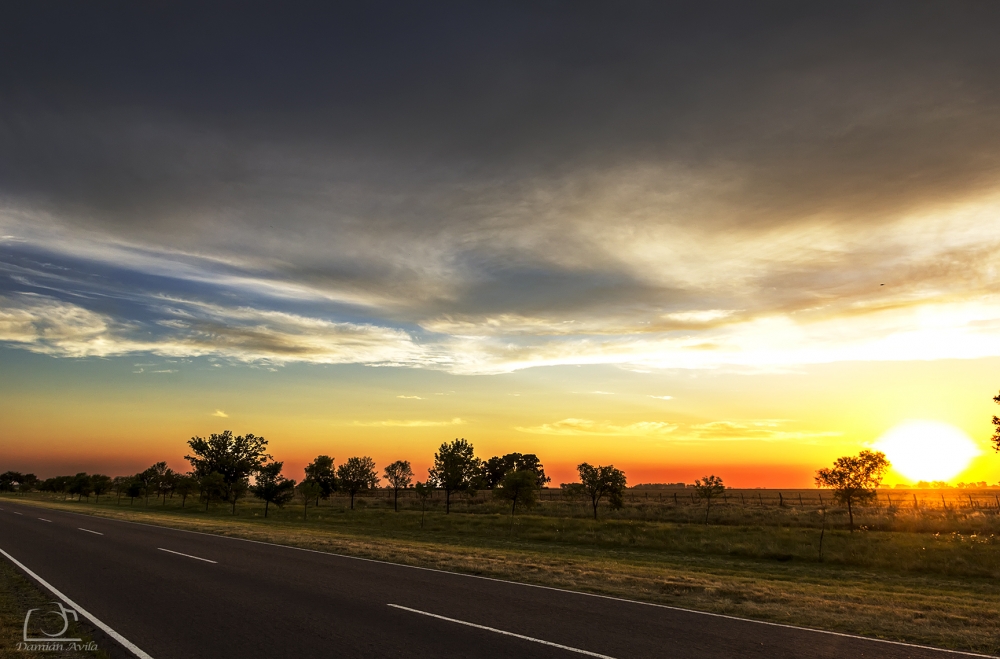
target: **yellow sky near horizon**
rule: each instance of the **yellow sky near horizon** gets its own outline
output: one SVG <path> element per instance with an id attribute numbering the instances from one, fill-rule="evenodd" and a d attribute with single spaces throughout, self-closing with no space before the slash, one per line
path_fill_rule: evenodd
<path id="1" fill-rule="evenodd" d="M 243 378 L 220 389 L 219 369 L 193 362 L 169 364 L 173 373 L 134 373 L 131 383 L 120 384 L 121 371 L 134 368 L 121 360 L 76 364 L 77 373 L 54 384 L 39 368 L 36 383 L 48 393 L 44 398 L 25 386 L 0 385 L 4 423 L 0 446 L 6 467 L 52 475 L 56 471 L 132 472 L 161 459 L 182 471 L 187 438 L 228 429 L 265 435 L 275 458 L 286 462 L 287 476 L 301 478 L 301 467 L 316 455 L 372 455 L 381 466 L 395 459 L 409 459 L 422 476 L 440 442 L 462 436 L 473 442 L 480 457 L 515 451 L 537 453 L 556 482 L 571 482 L 577 462 L 612 463 L 626 471 L 630 483 L 687 481 L 713 472 L 735 486 L 810 487 L 814 471 L 840 456 L 869 447 L 885 432 L 905 420 L 922 419 L 953 424 L 974 439 L 982 452 L 953 481 L 1000 481 L 1000 457 L 989 447 L 992 378 L 1000 359 L 827 364 L 780 372 L 737 373 L 678 371 L 645 374 L 607 366 L 559 367 L 499 376 L 461 376 L 359 367 L 260 369 L 245 369 Z M 886 484 L 911 482 L 905 476 L 890 470 Z M 19 354 L 22 364 L 52 358 Z M 92 387 L 94 380 L 106 380 L 107 386 Z"/>

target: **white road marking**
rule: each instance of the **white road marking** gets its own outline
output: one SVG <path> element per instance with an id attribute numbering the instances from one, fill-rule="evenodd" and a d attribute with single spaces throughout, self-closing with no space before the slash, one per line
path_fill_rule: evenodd
<path id="1" fill-rule="evenodd" d="M 40 520 L 46 522 L 51 523 L 51 520 L 46 519 L 42 518 L 37 518 Z"/>
<path id="2" fill-rule="evenodd" d="M 158 548 L 159 550 L 178 555 L 183 556 L 197 560 L 215 564 L 218 562 L 211 560 L 191 555 L 163 548 Z"/>
<path id="3" fill-rule="evenodd" d="M 78 530 L 84 531 L 90 533 L 103 536 L 104 534 L 102 533 L 87 529 L 86 528 L 78 527 Z"/>
<path id="4" fill-rule="evenodd" d="M 411 608 L 393 604 L 388 604 L 388 606 L 394 608 L 442 620 L 471 627 L 541 644 L 584 655 L 601 659 L 614 659 L 613 657 L 576 648 L 532 637 L 460 620 L 447 617 Z"/>
<path id="5" fill-rule="evenodd" d="M 14 514 L 22 515 L 22 513 L 15 511 L 11 511 L 15 513 Z"/>
<path id="6" fill-rule="evenodd" d="M 2 549 L 0 549 L 0 553 L 12 562 L 36 581 L 50 591 L 67 605 L 117 641 L 139 659 L 154 659 L 145 652 L 69 598 Z"/>
<path id="7" fill-rule="evenodd" d="M 216 534 L 134 521 L 102 518 L 106 521 L 142 526 L 163 531 L 171 531 L 212 537 L 217 539 L 237 541 L 317 554 L 343 559 L 387 565 L 397 568 L 411 569 L 459 577 L 507 584 L 515 586 L 547 590 L 577 596 L 588 597 L 697 615 L 731 620 L 739 622 L 767 626 L 883 644 L 927 650 L 944 654 L 991 659 L 1000 659 L 1000 656 L 930 646 L 807 627 L 740 617 L 726 614 L 708 612 L 668 605 L 600 594 L 497 578 L 392 562 L 270 542 Z M 64 511 L 68 514 L 94 518 L 94 514 Z"/>

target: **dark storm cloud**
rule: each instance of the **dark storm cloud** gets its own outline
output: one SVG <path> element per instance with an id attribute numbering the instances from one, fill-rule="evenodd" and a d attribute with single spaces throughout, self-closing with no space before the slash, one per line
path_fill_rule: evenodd
<path id="1" fill-rule="evenodd" d="M 937 226 L 940 241 L 913 231 L 913 217 L 994 195 L 1000 166 L 1000 49 L 995 45 L 1000 9 L 993 3 L 697 3 L 449 5 L 375 4 L 346 8 L 320 4 L 6 4 L 0 17 L 0 218 L 7 274 L 0 292 L 84 298 L 83 308 L 128 323 L 157 323 L 157 297 L 345 322 L 461 334 L 620 335 L 711 329 L 783 313 L 826 317 L 918 304 L 937 294 L 960 298 L 997 292 L 986 254 L 1000 241 L 991 223 L 978 239 L 964 233 L 976 220 Z M 14 272 L 29 255 L 71 269 L 58 276 Z M 871 299 L 874 280 L 893 282 L 892 295 Z M 114 309 L 94 301 L 127 294 L 133 302 Z M 297 345 L 277 355 L 312 351 Z"/>
<path id="2" fill-rule="evenodd" d="M 360 209 L 347 199 L 347 213 L 363 212 L 368 222 L 448 224 L 465 218 L 434 217 L 433 208 L 403 221 L 378 217 L 379 207 L 393 212 L 443 185 L 501 186 L 640 162 L 678 163 L 699 169 L 734 165 L 748 180 L 734 192 L 746 207 L 740 219 L 786 219 L 833 205 L 847 210 L 914 203 L 914 196 L 961 194 L 995 172 L 998 136 L 995 29 L 1000 11 L 990 4 L 768 5 L 737 4 L 452 6 L 372 5 L 350 11 L 318 5 L 127 5 L 101 10 L 92 5 L 44 6 L 29 2 L 6 12 L 2 37 L 4 193 L 74 203 L 129 224 L 222 203 L 275 205 L 285 211 L 297 201 L 330 207 L 324 192 L 361 185 L 366 192 Z M 383 198 L 373 199 L 368 189 L 384 186 Z"/>

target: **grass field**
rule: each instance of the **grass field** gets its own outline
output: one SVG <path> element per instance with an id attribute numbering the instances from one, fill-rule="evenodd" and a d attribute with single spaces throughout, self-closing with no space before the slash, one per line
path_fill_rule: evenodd
<path id="1" fill-rule="evenodd" d="M 821 515 L 807 508 L 719 506 L 712 518 L 725 523 L 702 524 L 704 506 L 677 507 L 673 514 L 688 521 L 662 521 L 637 518 L 641 496 L 623 510 L 594 522 L 577 502 L 546 501 L 530 515 L 515 516 L 513 529 L 502 505 L 487 499 L 459 502 L 447 516 L 436 500 L 423 516 L 416 500 L 407 499 L 398 514 L 384 495 L 359 499 L 353 512 L 339 496 L 310 509 L 304 522 L 302 505 L 289 505 L 263 518 L 263 504 L 252 500 L 239 503 L 236 516 L 225 503 L 206 507 L 190 500 L 183 510 L 178 499 L 118 502 L 107 496 L 100 503 L 60 501 L 57 497 L 35 494 L 17 497 L 24 502 L 111 517 L 299 546 L 339 553 L 625 597 L 753 618 L 986 653 L 1000 653 L 1000 594 L 994 585 L 1000 574 L 1000 542 L 991 534 L 967 532 L 967 526 L 993 526 L 996 514 L 972 505 L 965 509 L 943 507 L 922 524 L 937 527 L 952 521 L 954 532 L 892 531 L 825 529 L 822 561 L 819 555 Z M 903 518 L 904 512 L 874 509 L 861 513 L 859 522 Z M 909 528 L 919 520 L 915 517 L 902 525 Z M 841 525 L 831 511 L 832 526 Z"/>

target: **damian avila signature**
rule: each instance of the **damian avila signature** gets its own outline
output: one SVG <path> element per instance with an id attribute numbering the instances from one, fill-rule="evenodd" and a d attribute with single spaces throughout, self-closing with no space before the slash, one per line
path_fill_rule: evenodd
<path id="1" fill-rule="evenodd" d="M 36 642 L 18 642 L 16 647 L 19 651 L 42 652 L 93 652 L 99 650 L 96 642 L 92 641 L 85 643 L 77 641 L 69 642 L 59 640 L 54 641 Z"/>
<path id="2" fill-rule="evenodd" d="M 17 649 L 23 651 L 43 652 L 94 651 L 98 649 L 94 641 L 85 642 L 80 638 L 70 638 L 63 636 L 68 632 L 71 620 L 78 621 L 77 611 L 66 608 L 61 602 L 53 602 L 55 609 L 45 610 L 38 608 L 30 609 L 26 615 L 23 627 L 22 641 L 17 644 Z M 42 621 L 56 620 L 55 625 L 61 625 L 60 629 L 53 633 L 44 629 Z M 31 624 L 33 616 L 36 622 L 37 629 L 33 629 Z"/>

